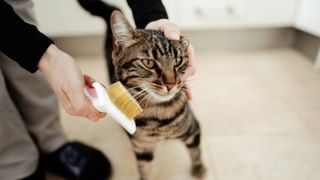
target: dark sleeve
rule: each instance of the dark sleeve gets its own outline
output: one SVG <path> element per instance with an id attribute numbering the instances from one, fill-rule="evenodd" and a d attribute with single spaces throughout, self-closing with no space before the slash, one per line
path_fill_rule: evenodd
<path id="1" fill-rule="evenodd" d="M 161 0 L 127 0 L 128 5 L 129 5 L 132 10 L 133 15 L 137 28 L 145 28 L 145 27 L 149 22 L 163 18 L 167 19 L 168 17 L 164 6 Z"/>
<path id="2" fill-rule="evenodd" d="M 16 14 L 11 6 L 2 0 L 0 0 L 0 22 L 1 26 L 0 31 L 0 50 L 6 55 L 18 63 L 22 67 L 30 72 L 34 72 L 38 69 L 37 65 L 42 56 L 46 50 L 53 41 L 40 32 L 38 30 L 34 25 L 29 24 L 25 22 Z"/>

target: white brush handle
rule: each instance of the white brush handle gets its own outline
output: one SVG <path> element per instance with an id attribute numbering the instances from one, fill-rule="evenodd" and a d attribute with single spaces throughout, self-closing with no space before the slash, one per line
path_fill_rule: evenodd
<path id="1" fill-rule="evenodd" d="M 96 98 L 92 96 L 87 91 L 85 87 L 84 91 L 85 95 L 86 95 L 96 109 L 101 112 L 106 112 L 108 116 L 110 114 L 111 118 L 115 120 L 131 134 L 133 134 L 136 130 L 136 125 L 134 120 L 132 118 L 131 120 L 127 118 L 127 116 L 122 113 L 114 104 L 110 99 L 105 89 L 100 83 L 96 82 L 95 81 L 92 85 L 96 92 L 97 96 L 97 98 Z"/>

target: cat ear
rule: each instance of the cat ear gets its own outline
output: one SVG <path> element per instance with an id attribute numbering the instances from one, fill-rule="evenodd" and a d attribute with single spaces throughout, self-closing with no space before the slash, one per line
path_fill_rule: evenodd
<path id="1" fill-rule="evenodd" d="M 128 42 L 133 39 L 133 35 L 134 31 L 133 27 L 131 26 L 129 22 L 120 11 L 115 10 L 115 11 L 112 12 L 110 20 L 111 22 L 111 30 L 114 38 L 114 42 L 116 46 L 123 46 Z"/>
<path id="2" fill-rule="evenodd" d="M 182 36 L 180 38 L 180 42 L 184 49 L 187 49 L 188 48 L 190 44 L 190 40 L 187 39 Z"/>

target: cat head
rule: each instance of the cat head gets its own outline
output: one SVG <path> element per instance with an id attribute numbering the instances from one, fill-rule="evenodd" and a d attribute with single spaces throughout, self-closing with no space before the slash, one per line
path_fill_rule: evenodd
<path id="1" fill-rule="evenodd" d="M 139 29 L 134 29 L 123 15 L 118 11 L 114 11 L 111 16 L 111 28 L 113 36 L 113 51 L 112 56 L 117 80 L 121 81 L 139 102 L 143 97 L 147 101 L 151 101 L 160 103 L 169 101 L 178 96 L 185 95 L 185 85 L 182 81 L 182 78 L 188 65 L 187 48 L 190 42 L 182 37 L 178 40 L 170 40 L 166 38 L 162 32 L 153 30 Z"/>

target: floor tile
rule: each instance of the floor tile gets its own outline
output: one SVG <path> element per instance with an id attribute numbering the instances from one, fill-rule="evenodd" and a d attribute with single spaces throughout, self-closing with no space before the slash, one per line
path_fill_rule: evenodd
<path id="1" fill-rule="evenodd" d="M 256 57 L 263 56 L 256 59 L 257 63 L 266 56 L 277 58 L 277 53 L 271 56 L 262 52 L 252 54 L 244 52 L 231 54 L 227 53 L 211 53 L 211 55 L 203 55 L 198 58 L 198 70 L 197 74 L 191 82 L 191 90 L 194 86 L 198 87 L 192 92 L 194 97 L 191 103 L 195 113 L 202 124 L 205 132 L 209 135 L 235 133 L 279 133 L 303 131 L 304 122 L 302 118 L 290 107 L 285 99 L 279 97 L 277 91 L 273 88 L 273 84 L 266 82 L 264 78 L 257 75 L 253 68 L 247 62 Z M 205 83 L 198 85 L 196 83 L 198 79 L 202 80 L 205 79 Z M 274 59 L 269 63 L 278 63 Z M 316 110 L 312 112 L 318 113 Z"/>
<path id="2" fill-rule="evenodd" d="M 219 180 L 284 180 L 302 180 L 300 179 L 317 180 L 320 176 L 320 144 L 319 135 L 315 136 L 309 136 L 298 134 L 291 134 L 293 135 L 273 136 L 261 136 L 247 135 L 223 136 L 210 139 L 209 142 L 213 159 L 213 163 Z"/>
<path id="3" fill-rule="evenodd" d="M 155 155 L 155 161 L 152 167 L 153 167 L 152 171 L 152 175 L 150 179 L 159 180 L 165 179 L 168 180 L 178 180 L 182 179 L 187 180 L 191 180 L 196 179 L 191 175 L 190 171 L 191 165 L 191 161 L 187 150 L 185 146 L 181 142 L 177 141 L 166 141 L 168 142 L 159 143 Z M 202 158 L 206 167 L 207 172 L 203 179 L 208 180 L 215 180 L 214 175 L 212 164 L 210 158 L 210 153 L 206 143 L 202 142 L 201 151 L 202 149 Z"/>
<path id="4" fill-rule="evenodd" d="M 278 50 L 263 57 L 249 60 L 248 65 L 251 65 L 255 74 L 263 81 L 270 86 L 270 87 L 279 98 L 284 100 L 292 110 L 296 112 L 300 118 L 301 118 L 312 123 L 313 127 L 320 128 L 320 95 L 319 97 L 320 87 L 320 73 L 313 70 L 313 63 L 305 57 L 300 54 L 299 52 L 291 50 L 282 51 Z M 315 119 L 319 119 L 317 123 Z"/>

